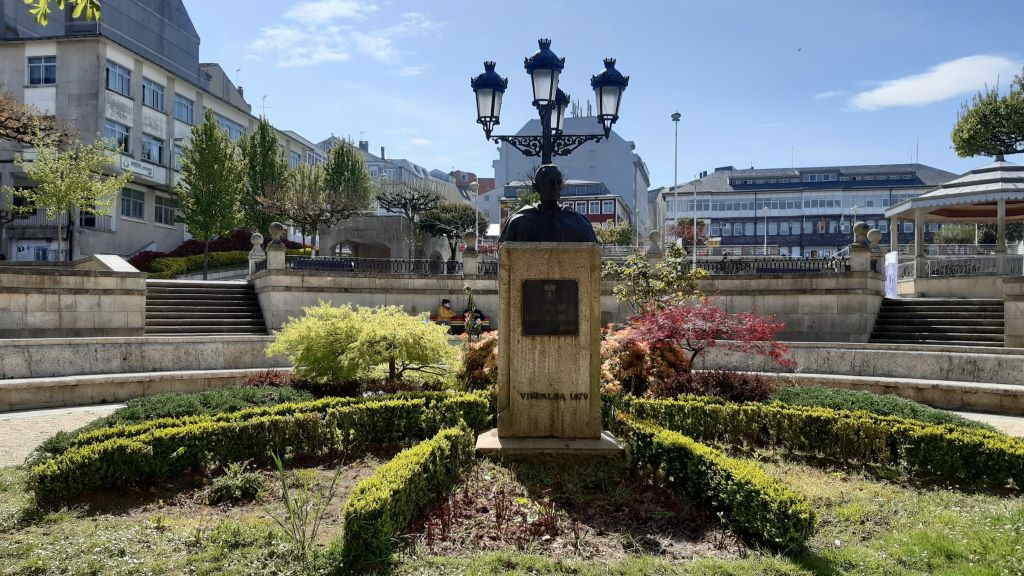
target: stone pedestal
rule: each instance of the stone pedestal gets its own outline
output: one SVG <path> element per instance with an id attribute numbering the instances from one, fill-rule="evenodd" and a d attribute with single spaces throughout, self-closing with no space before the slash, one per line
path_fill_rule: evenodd
<path id="1" fill-rule="evenodd" d="M 498 437 L 505 438 L 600 439 L 602 434 L 600 384 L 600 250 L 594 243 L 538 243 L 512 242 L 503 244 L 500 250 L 499 284 L 500 346 L 498 370 Z"/>

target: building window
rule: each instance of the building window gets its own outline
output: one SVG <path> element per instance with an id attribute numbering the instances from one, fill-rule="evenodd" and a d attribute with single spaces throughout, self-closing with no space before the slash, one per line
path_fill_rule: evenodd
<path id="1" fill-rule="evenodd" d="M 587 214 L 587 202 L 583 201 L 575 202 L 575 211 L 580 214 L 585 215 Z"/>
<path id="2" fill-rule="evenodd" d="M 745 222 L 744 225 L 744 232 L 746 236 L 755 236 L 755 223 L 751 222 Z"/>
<path id="3" fill-rule="evenodd" d="M 176 144 L 173 147 L 173 151 L 172 166 L 175 171 L 180 171 L 182 167 L 183 148 Z"/>
<path id="4" fill-rule="evenodd" d="M 175 94 L 174 116 L 176 120 L 180 121 L 188 125 L 194 125 L 194 102 L 191 100 L 179 94 Z"/>
<path id="5" fill-rule="evenodd" d="M 778 235 L 786 236 L 791 234 L 790 229 L 790 222 L 786 221 L 782 221 L 778 223 Z"/>
<path id="6" fill-rule="evenodd" d="M 221 128 L 226 132 L 232 141 L 236 141 L 241 138 L 245 131 L 243 126 L 225 117 L 215 113 L 215 118 Z"/>
<path id="7" fill-rule="evenodd" d="M 882 220 L 878 221 L 878 228 L 881 233 L 886 234 L 889 232 L 889 224 L 887 220 Z"/>
<path id="8" fill-rule="evenodd" d="M 28 57 L 28 84 L 32 86 L 48 85 L 52 85 L 56 83 L 56 56 L 36 56 L 32 57 Z"/>
<path id="9" fill-rule="evenodd" d="M 295 168 L 301 164 L 302 155 L 298 152 L 292 151 L 291 150 L 289 158 L 289 167 Z"/>
<path id="10" fill-rule="evenodd" d="M 142 144 L 141 159 L 157 164 L 162 164 L 163 158 L 164 144 L 163 140 L 144 134 L 142 135 Z"/>
<path id="11" fill-rule="evenodd" d="M 611 215 L 615 215 L 615 204 L 613 200 L 602 200 L 602 214 Z"/>
<path id="12" fill-rule="evenodd" d="M 176 209 L 176 204 L 173 198 L 157 195 L 155 198 L 155 210 L 154 219 L 156 223 L 172 226 L 175 225 Z"/>
<path id="13" fill-rule="evenodd" d="M 124 217 L 142 220 L 145 216 L 145 192 L 131 189 L 123 189 L 121 196 L 121 215 Z"/>
<path id="14" fill-rule="evenodd" d="M 903 222 L 902 225 L 902 232 L 906 234 L 910 234 L 914 232 L 914 226 L 913 222 Z"/>
<path id="15" fill-rule="evenodd" d="M 148 79 L 143 79 L 143 104 L 160 112 L 164 112 L 164 87 L 157 83 Z"/>
<path id="16" fill-rule="evenodd" d="M 589 213 L 596 215 L 601 214 L 601 201 L 593 200 L 589 202 Z"/>
<path id="17" fill-rule="evenodd" d="M 95 228 L 97 219 L 95 212 L 90 212 L 83 208 L 80 212 L 79 225 L 84 228 Z"/>
<path id="18" fill-rule="evenodd" d="M 106 68 L 106 83 L 107 89 L 127 97 L 131 98 L 131 70 L 118 64 L 108 60 Z"/>
<path id="19" fill-rule="evenodd" d="M 721 224 L 721 236 L 732 236 L 732 225 L 729 221 Z"/>
<path id="20" fill-rule="evenodd" d="M 710 233 L 712 237 L 718 237 L 722 235 L 722 228 L 721 224 L 717 223 L 712 223 L 710 229 Z"/>
<path id="21" fill-rule="evenodd" d="M 109 141 L 119 150 L 125 154 L 130 154 L 130 127 L 108 119 L 105 124 L 104 138 Z"/>

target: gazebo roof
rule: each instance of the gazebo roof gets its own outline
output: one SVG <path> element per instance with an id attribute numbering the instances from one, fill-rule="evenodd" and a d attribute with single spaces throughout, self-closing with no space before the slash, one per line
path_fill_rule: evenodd
<path id="1" fill-rule="evenodd" d="M 995 221 L 998 200 L 1006 201 L 1006 220 L 1024 220 L 1024 166 L 998 158 L 995 162 L 968 172 L 962 176 L 939 186 L 930 192 L 903 202 L 886 210 L 885 217 L 912 218 L 915 210 L 922 209 L 929 221 L 959 221 L 980 222 Z"/>

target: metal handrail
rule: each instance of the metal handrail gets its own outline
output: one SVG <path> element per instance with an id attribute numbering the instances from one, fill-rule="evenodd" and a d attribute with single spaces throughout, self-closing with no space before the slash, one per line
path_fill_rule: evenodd
<path id="1" fill-rule="evenodd" d="M 766 259 L 745 259 L 714 261 L 706 261 L 698 264 L 697 267 L 706 271 L 713 276 L 771 274 L 838 274 L 850 271 L 849 260 L 832 258 L 805 259 L 768 258 Z"/>

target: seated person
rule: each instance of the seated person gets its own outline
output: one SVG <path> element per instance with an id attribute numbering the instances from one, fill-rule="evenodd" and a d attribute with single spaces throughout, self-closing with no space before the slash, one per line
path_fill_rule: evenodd
<path id="1" fill-rule="evenodd" d="M 441 322 L 450 322 L 455 319 L 457 315 L 451 307 L 451 303 L 449 299 L 442 299 L 441 303 L 436 314 L 436 321 Z"/>

